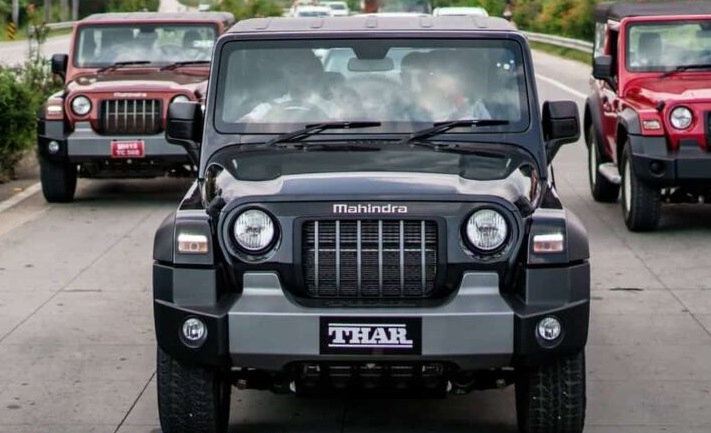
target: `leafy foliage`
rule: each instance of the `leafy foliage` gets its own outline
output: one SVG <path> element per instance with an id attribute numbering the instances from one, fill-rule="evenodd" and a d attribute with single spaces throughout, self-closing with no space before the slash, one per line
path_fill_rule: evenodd
<path id="1" fill-rule="evenodd" d="M 236 20 L 240 20 L 255 17 L 280 16 L 282 15 L 282 4 L 274 0 L 252 0 L 245 2 L 242 0 L 222 0 L 219 4 L 214 6 L 212 9 L 230 12 L 235 16 Z"/>

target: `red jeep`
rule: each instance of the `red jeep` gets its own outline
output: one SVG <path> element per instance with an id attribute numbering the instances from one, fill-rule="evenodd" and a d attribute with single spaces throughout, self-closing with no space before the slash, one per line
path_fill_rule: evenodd
<path id="1" fill-rule="evenodd" d="M 662 203 L 699 203 L 711 200 L 711 1 L 685 1 L 660 3 L 606 3 L 597 5 L 592 90 L 586 104 L 584 120 L 588 150 L 590 188 L 594 199 L 601 202 L 616 202 L 622 185 L 621 203 L 625 222 L 630 231 L 654 230 L 658 225 Z"/>
<path id="2" fill-rule="evenodd" d="M 97 14 L 88 17 L 75 24 L 69 54 L 55 54 L 52 58 L 52 72 L 61 76 L 65 82 L 64 90 L 51 96 L 39 113 L 38 144 L 41 183 L 45 199 L 49 202 L 68 202 L 74 198 L 77 178 L 143 178 L 167 175 L 192 175 L 193 165 L 185 150 L 166 141 L 163 134 L 168 106 L 172 101 L 199 101 L 204 98 L 213 44 L 217 37 L 235 22 L 231 13 L 210 12 L 173 14 L 141 12 Z"/>

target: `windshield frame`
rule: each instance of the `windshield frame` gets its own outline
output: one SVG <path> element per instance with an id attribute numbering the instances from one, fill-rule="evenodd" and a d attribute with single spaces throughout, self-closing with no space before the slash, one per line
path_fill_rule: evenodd
<path id="1" fill-rule="evenodd" d="M 214 55 L 214 49 L 221 34 L 219 23 L 214 21 L 146 21 L 124 22 L 86 22 L 77 27 L 72 39 L 73 43 L 71 47 L 71 64 L 73 68 L 81 70 L 89 70 L 100 69 L 112 65 L 113 62 L 92 63 L 88 65 L 84 64 L 79 64 L 79 56 L 81 52 L 81 36 L 82 32 L 88 29 L 92 29 L 128 27 L 138 27 L 144 25 L 158 28 L 163 27 L 198 28 L 211 28 L 214 33 L 213 45 L 210 49 L 211 60 Z M 175 63 L 175 61 L 165 61 L 153 62 L 152 59 L 134 59 L 137 60 L 151 60 L 149 64 L 139 66 L 150 67 L 163 66 L 168 64 Z"/>
<path id="2" fill-rule="evenodd" d="M 518 67 L 516 72 L 519 85 L 520 111 L 521 117 L 505 126 L 490 126 L 482 128 L 468 129 L 457 128 L 445 134 L 458 135 L 493 133 L 521 133 L 530 129 L 538 114 L 536 91 L 530 77 L 532 70 L 529 65 L 527 50 L 518 39 L 499 32 L 476 32 L 450 31 L 433 34 L 418 32 L 389 32 L 381 31 L 371 35 L 344 33 L 321 35 L 317 38 L 309 35 L 290 35 L 288 39 L 267 35 L 263 37 L 249 37 L 253 35 L 241 35 L 240 39 L 224 41 L 217 49 L 221 52 L 216 55 L 214 65 L 210 86 L 216 97 L 210 103 L 208 118 L 215 130 L 222 134 L 234 134 L 244 136 L 274 135 L 288 132 L 304 127 L 303 123 L 248 123 L 226 122 L 222 119 L 223 108 L 225 101 L 224 85 L 227 73 L 229 58 L 232 52 L 242 49 L 247 45 L 252 45 L 247 49 L 272 47 L 285 48 L 286 47 L 320 49 L 325 42 L 336 44 L 333 48 L 338 48 L 338 40 L 348 45 L 351 41 L 388 40 L 397 47 L 399 43 L 415 47 L 420 46 L 435 48 L 472 48 L 471 42 L 486 44 L 490 43 L 492 48 L 511 47 L 514 52 Z M 333 119 L 337 120 L 375 120 L 383 122 L 380 128 L 370 128 L 358 133 L 396 135 L 408 134 L 432 126 L 432 121 L 384 121 L 380 119 Z M 279 125 L 278 131 L 273 127 L 258 127 L 254 125 Z M 331 132 L 331 139 L 338 133 Z"/>

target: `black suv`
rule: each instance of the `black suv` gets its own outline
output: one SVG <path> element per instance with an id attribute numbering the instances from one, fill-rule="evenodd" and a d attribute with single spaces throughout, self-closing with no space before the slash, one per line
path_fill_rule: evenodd
<path id="1" fill-rule="evenodd" d="M 503 19 L 474 17 L 366 17 L 257 19 L 241 21 L 216 41 L 205 107 L 193 102 L 174 102 L 169 108 L 167 141 L 184 146 L 199 168 L 199 178 L 156 233 L 154 251 L 154 311 L 158 350 L 158 398 L 161 424 L 164 432 L 222 432 L 227 428 L 232 387 L 316 396 L 364 394 L 436 397 L 515 384 L 519 428 L 525 432 L 582 432 L 586 404 L 584 351 L 589 323 L 589 251 L 586 231 L 577 217 L 563 207 L 556 194 L 550 164 L 561 145 L 579 140 L 578 105 L 569 101 L 546 102 L 539 108 L 528 40 Z"/>

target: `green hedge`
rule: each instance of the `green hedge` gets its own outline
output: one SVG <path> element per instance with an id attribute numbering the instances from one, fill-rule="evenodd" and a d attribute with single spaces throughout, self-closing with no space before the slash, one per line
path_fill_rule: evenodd
<path id="1" fill-rule="evenodd" d="M 592 41 L 594 36 L 594 20 L 593 16 L 595 5 L 599 2 L 595 0 L 517 0 L 513 9 L 513 20 L 523 30 L 552 34 Z"/>
<path id="2" fill-rule="evenodd" d="M 26 152 L 34 146 L 36 139 L 36 121 L 38 111 L 50 94 L 62 88 L 60 84 L 51 74 L 49 60 L 33 58 L 18 68 L 12 68 L 0 67 L 0 117 L 3 121 L 3 133 L 0 139 L 0 183 L 13 178 L 15 166 Z"/>
<path id="3" fill-rule="evenodd" d="M 213 10 L 218 10 L 231 12 L 238 21 L 244 19 L 255 17 L 281 16 L 283 12 L 284 3 L 273 0 L 251 0 L 246 3 L 242 0 L 222 0 L 220 3 L 212 7 Z"/>

